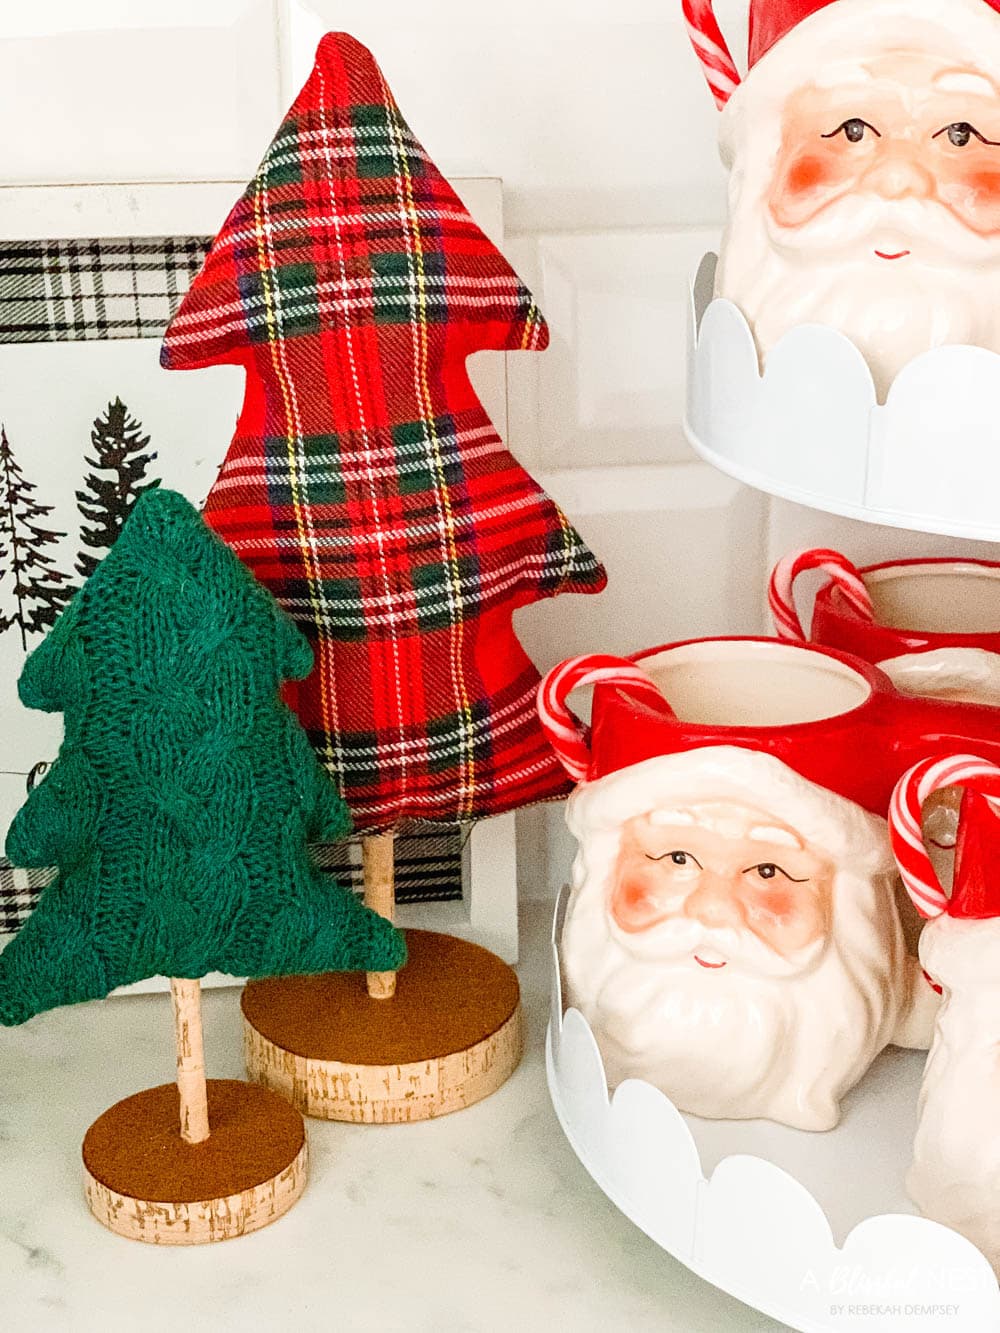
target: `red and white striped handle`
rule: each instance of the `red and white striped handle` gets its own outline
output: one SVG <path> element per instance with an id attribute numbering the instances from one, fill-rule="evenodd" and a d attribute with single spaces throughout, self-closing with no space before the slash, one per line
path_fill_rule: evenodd
<path id="1" fill-rule="evenodd" d="M 771 576 L 768 592 L 769 606 L 778 636 L 782 639 L 806 643 L 807 637 L 796 610 L 794 598 L 794 584 L 799 575 L 805 571 L 819 568 L 827 572 L 847 600 L 861 616 L 868 620 L 874 620 L 874 610 L 870 595 L 859 570 L 843 554 L 831 549 L 818 548 L 790 553 L 776 564 Z"/>
<path id="2" fill-rule="evenodd" d="M 661 714 L 670 712 L 659 689 L 648 675 L 627 659 L 606 655 L 587 655 L 568 660 L 551 670 L 538 685 L 537 707 L 542 726 L 557 757 L 571 778 L 578 783 L 586 778 L 590 763 L 590 751 L 587 730 L 567 705 L 566 700 L 574 689 L 602 683 L 625 686 L 630 694 L 653 700 Z"/>
<path id="3" fill-rule="evenodd" d="M 690 40 L 701 63 L 707 82 L 719 109 L 724 107 L 740 82 L 740 75 L 714 14 L 712 0 L 682 0 L 683 11 Z"/>
<path id="4" fill-rule="evenodd" d="M 919 913 L 926 918 L 935 918 L 949 911 L 949 899 L 941 886 L 924 844 L 921 820 L 923 805 L 934 792 L 950 786 L 970 786 L 983 791 L 994 802 L 1000 794 L 1000 768 L 977 755 L 960 754 L 924 760 L 905 773 L 895 787 L 889 809 L 889 829 L 892 848 L 905 885 Z"/>

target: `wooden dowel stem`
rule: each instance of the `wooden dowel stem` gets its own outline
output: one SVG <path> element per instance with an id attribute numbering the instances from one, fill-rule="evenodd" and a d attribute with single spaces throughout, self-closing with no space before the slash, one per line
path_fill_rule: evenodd
<path id="1" fill-rule="evenodd" d="M 394 835 L 390 832 L 363 838 L 362 845 L 364 891 L 365 905 L 388 920 L 393 922 L 395 905 L 394 882 Z M 395 993 L 396 983 L 396 972 L 367 972 L 367 988 L 369 996 L 374 999 L 391 999 Z"/>
<path id="2" fill-rule="evenodd" d="M 209 1137 L 209 1127 L 202 1024 L 200 982 L 195 980 L 171 978 L 170 982 L 174 1016 L 177 1062 L 177 1081 L 180 1099 L 180 1130 L 182 1139 L 189 1144 L 200 1143 Z"/>

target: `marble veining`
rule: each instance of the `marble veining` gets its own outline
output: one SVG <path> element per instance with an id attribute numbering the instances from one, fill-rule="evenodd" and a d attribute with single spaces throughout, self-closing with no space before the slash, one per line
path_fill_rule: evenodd
<path id="1" fill-rule="evenodd" d="M 432 1122 L 387 1127 L 310 1122 L 311 1172 L 305 1195 L 283 1219 L 253 1235 L 213 1246 L 169 1250 L 131 1242 L 104 1231 L 86 1209 L 80 1177 L 80 1143 L 90 1122 L 116 1099 L 174 1077 L 169 997 L 160 993 L 121 998 L 45 1013 L 18 1029 L 0 1030 L 0 1327 L 8 1333 L 104 1333 L 141 1327 L 144 1333 L 312 1332 L 523 1333 L 681 1330 L 685 1333 L 766 1333 L 781 1327 L 697 1279 L 633 1227 L 593 1185 L 562 1135 L 549 1101 L 544 1074 L 544 1035 L 549 1003 L 548 948 L 551 908 L 534 903 L 524 911 L 520 973 L 528 1022 L 528 1051 L 518 1072 L 496 1095 L 472 1108 Z M 215 990 L 204 994 L 207 1059 L 211 1076 L 238 1077 L 243 1073 L 237 991 Z"/>

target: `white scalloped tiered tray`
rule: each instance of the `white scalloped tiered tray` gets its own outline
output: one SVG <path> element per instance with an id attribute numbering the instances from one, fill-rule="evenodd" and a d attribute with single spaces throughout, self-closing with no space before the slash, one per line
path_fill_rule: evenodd
<path id="1" fill-rule="evenodd" d="M 762 376 L 753 332 L 735 303 L 713 297 L 717 257 L 706 255 L 692 284 L 689 318 L 686 435 L 697 452 L 717 468 L 752 487 L 818 509 L 879 524 L 982 540 L 1000 541 L 1000 354 L 973 346 L 947 346 L 928 351 L 905 366 L 893 383 L 884 404 L 879 403 L 867 363 L 855 344 L 833 328 L 814 324 L 793 329 L 771 350 Z"/>
<path id="2" fill-rule="evenodd" d="M 557 908 L 553 938 L 552 1010 L 547 1041 L 547 1072 L 552 1101 L 566 1136 L 587 1171 L 612 1202 L 656 1243 L 704 1279 L 755 1308 L 802 1331 L 890 1328 L 896 1333 L 979 1333 L 1000 1329 L 1000 1289 L 988 1261 L 972 1244 L 951 1230 L 916 1215 L 902 1184 L 910 1156 L 924 1056 L 890 1048 L 847 1101 L 840 1127 L 826 1134 L 810 1134 L 767 1122 L 709 1121 L 681 1114 L 660 1091 L 637 1079 L 624 1083 L 609 1097 L 602 1061 L 591 1029 L 577 1009 L 563 1011 L 558 949 L 567 894 L 564 890 Z"/>

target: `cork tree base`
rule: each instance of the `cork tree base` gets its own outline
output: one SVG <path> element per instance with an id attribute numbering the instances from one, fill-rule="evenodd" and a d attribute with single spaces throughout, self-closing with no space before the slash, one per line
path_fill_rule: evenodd
<path id="1" fill-rule="evenodd" d="M 210 1137 L 200 1144 L 185 1144 L 179 1133 L 179 1099 L 175 1083 L 143 1091 L 112 1106 L 89 1129 L 83 1143 L 84 1185 L 88 1204 L 95 1217 L 113 1232 L 128 1238 L 161 1245 L 193 1245 L 229 1239 L 259 1229 L 283 1215 L 301 1195 L 307 1176 L 307 1144 L 302 1117 L 285 1100 L 262 1087 L 234 1080 L 210 1080 L 208 1086 Z"/>
<path id="2" fill-rule="evenodd" d="M 363 974 L 343 973 L 267 979 L 248 983 L 242 998 L 245 1052 L 249 1077 L 283 1094 L 304 1114 L 323 1119 L 372 1123 L 406 1122 L 436 1117 L 467 1107 L 496 1091 L 516 1069 L 523 1051 L 524 1037 L 518 982 L 512 968 L 478 945 L 434 932 L 408 931 L 408 962 L 398 975 L 396 991 L 392 999 L 371 999 Z"/>

